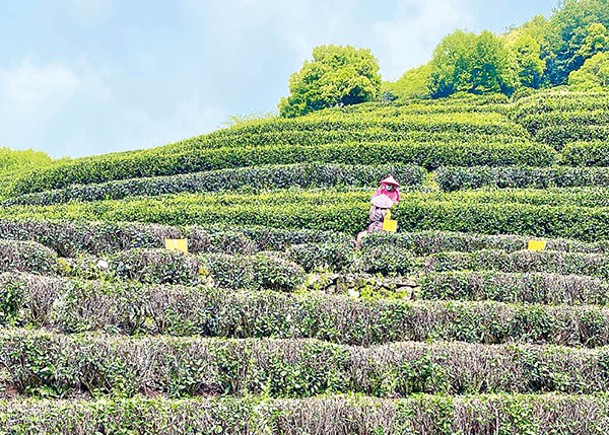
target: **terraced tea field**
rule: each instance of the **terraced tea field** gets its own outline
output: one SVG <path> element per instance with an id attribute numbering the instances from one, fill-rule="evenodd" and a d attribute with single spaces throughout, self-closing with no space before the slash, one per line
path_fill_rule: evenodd
<path id="1" fill-rule="evenodd" d="M 318 112 L 301 118 L 257 120 L 160 148 L 57 162 L 1 181 L 0 242 L 0 433 L 97 433 L 532 434 L 609 434 L 609 158 L 607 94 L 545 91 L 513 102 L 500 97 L 461 97 L 403 105 L 369 104 Z M 402 201 L 392 212 L 399 222 L 399 232 L 366 237 L 361 248 L 355 248 L 355 234 L 366 227 L 372 188 L 389 172 L 402 182 Z M 188 239 L 188 253 L 165 250 L 165 239 Z M 529 240 L 544 239 L 545 251 L 528 251 Z"/>

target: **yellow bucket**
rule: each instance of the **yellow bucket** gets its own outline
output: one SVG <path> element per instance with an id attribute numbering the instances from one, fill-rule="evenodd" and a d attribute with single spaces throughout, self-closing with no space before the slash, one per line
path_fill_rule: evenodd
<path id="1" fill-rule="evenodd" d="M 188 253 L 187 239 L 165 239 L 165 248 L 170 251 L 180 251 L 186 254 Z"/>
<path id="2" fill-rule="evenodd" d="M 541 251 L 545 250 L 546 246 L 546 241 L 540 240 L 530 240 L 528 243 L 528 250 L 533 251 Z"/>
<path id="3" fill-rule="evenodd" d="M 397 220 L 392 220 L 391 217 L 391 213 L 388 209 L 383 222 L 383 231 L 390 232 L 397 232 Z"/>
<path id="4" fill-rule="evenodd" d="M 387 232 L 397 232 L 397 220 L 385 220 L 383 223 L 383 230 Z"/>

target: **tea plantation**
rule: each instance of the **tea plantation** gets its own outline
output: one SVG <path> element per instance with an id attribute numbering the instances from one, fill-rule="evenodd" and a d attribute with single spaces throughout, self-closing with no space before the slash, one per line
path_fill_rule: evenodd
<path id="1" fill-rule="evenodd" d="M 159 148 L 50 162 L 0 178 L 0 434 L 250 433 L 255 434 L 609 434 L 609 94 L 551 89 L 512 100 L 502 96 L 454 96 L 446 99 L 400 103 L 369 103 L 320 111 L 301 117 L 259 119 Z M 361 248 L 355 248 L 355 234 L 367 227 L 370 197 L 380 178 L 392 173 L 402 184 L 402 201 L 391 212 L 398 221 L 398 233 L 366 236 Z M 165 250 L 165 239 L 188 238 L 188 253 Z M 545 250 L 528 250 L 529 240 L 545 240 Z"/>

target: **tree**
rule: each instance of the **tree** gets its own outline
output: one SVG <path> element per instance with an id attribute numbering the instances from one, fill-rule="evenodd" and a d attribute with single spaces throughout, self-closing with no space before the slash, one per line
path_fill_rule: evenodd
<path id="1" fill-rule="evenodd" d="M 400 101 L 405 101 L 412 98 L 429 98 L 430 94 L 429 92 L 428 83 L 430 78 L 431 68 L 429 63 L 407 71 L 394 83 L 384 83 L 385 90 L 394 96 Z"/>
<path id="2" fill-rule="evenodd" d="M 511 51 L 515 62 L 516 72 L 519 84 L 522 86 L 533 88 L 539 88 L 541 84 L 545 68 L 545 63 L 541 58 L 541 46 L 537 41 L 529 32 L 518 30 L 506 36 L 506 45 Z"/>
<path id="3" fill-rule="evenodd" d="M 458 30 L 444 38 L 436 48 L 431 63 L 431 69 L 429 86 L 433 98 L 448 96 L 456 92 L 467 92 L 477 94 L 499 92 L 511 95 L 516 85 L 515 63 L 512 55 L 499 38 L 489 31 L 485 31 L 478 35 Z"/>
<path id="4" fill-rule="evenodd" d="M 569 86 L 586 90 L 597 88 L 609 88 L 609 52 L 600 52 L 586 60 L 580 69 L 570 73 L 568 81 Z"/>
<path id="5" fill-rule="evenodd" d="M 581 57 L 585 60 L 593 56 L 599 52 L 609 50 L 609 32 L 603 24 L 599 23 L 592 23 L 587 30 L 587 34 L 584 39 L 582 44 L 577 51 L 577 55 Z"/>
<path id="6" fill-rule="evenodd" d="M 594 51 L 586 51 L 584 47 L 590 43 L 593 50 L 594 39 L 598 36 L 595 32 L 602 31 L 600 27 L 592 25 L 596 23 L 602 24 L 605 28 L 609 27 L 609 0 L 565 0 L 550 18 L 546 34 L 546 42 L 549 49 L 545 58 L 547 65 L 547 75 L 550 85 L 561 85 L 567 83 L 570 72 L 579 69 L 589 55 L 593 55 Z"/>
<path id="7" fill-rule="evenodd" d="M 290 96 L 281 100 L 279 104 L 280 116 L 291 117 L 302 115 L 313 111 L 338 105 L 350 105 L 373 100 L 379 96 L 381 85 L 378 62 L 369 49 L 357 49 L 351 46 L 340 46 L 329 45 L 313 48 L 313 61 L 305 61 L 301 70 L 291 76 L 289 82 Z"/>

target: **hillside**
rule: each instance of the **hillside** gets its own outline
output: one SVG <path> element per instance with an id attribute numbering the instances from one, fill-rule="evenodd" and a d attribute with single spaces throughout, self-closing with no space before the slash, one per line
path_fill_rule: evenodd
<path id="1" fill-rule="evenodd" d="M 242 122 L 230 128 L 153 149 L 52 162 L 0 178 L 3 206 L 0 212 L 0 392 L 0 433 L 173 433 L 463 433 L 609 433 L 609 339 L 609 93 L 573 91 L 560 87 L 517 98 L 457 94 L 447 99 L 365 104 L 324 110 L 296 118 L 271 118 Z M 367 226 L 370 195 L 380 179 L 390 172 L 402 183 L 402 201 L 392 212 L 399 222 L 399 233 L 366 237 L 361 249 L 355 249 L 355 234 Z M 188 238 L 188 254 L 165 250 L 164 238 Z M 544 251 L 527 250 L 529 240 L 541 238 L 547 242 Z"/>

